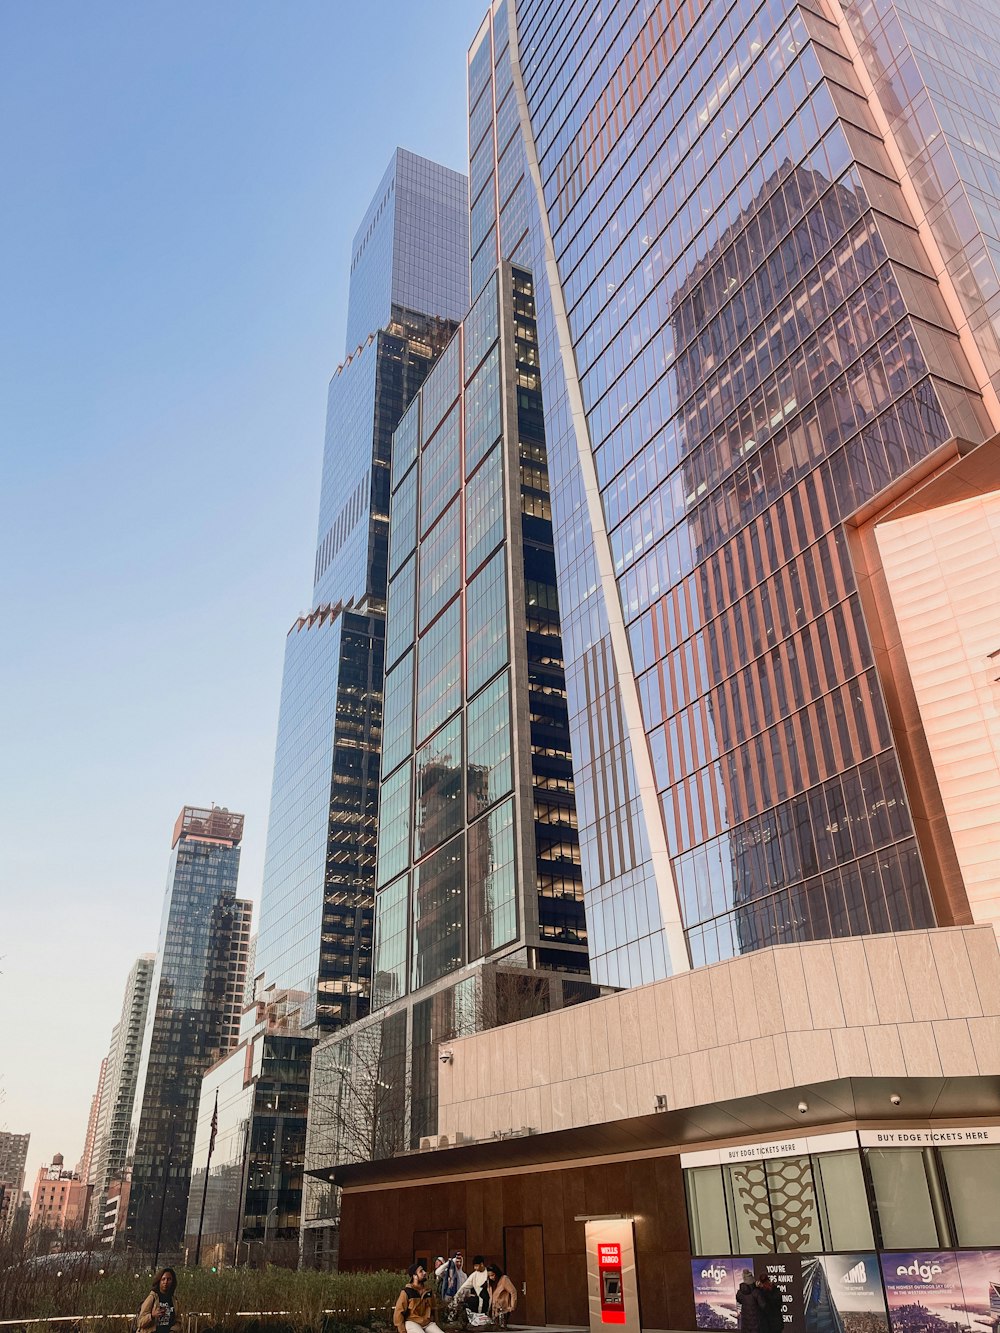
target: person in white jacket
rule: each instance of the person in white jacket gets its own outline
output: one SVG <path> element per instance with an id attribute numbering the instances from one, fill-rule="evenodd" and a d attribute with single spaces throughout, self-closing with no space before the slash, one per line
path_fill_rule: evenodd
<path id="1" fill-rule="evenodd" d="M 490 1297 L 485 1259 L 481 1254 L 473 1257 L 473 1268 L 454 1296 L 457 1303 L 463 1302 L 470 1313 L 488 1314 Z"/>

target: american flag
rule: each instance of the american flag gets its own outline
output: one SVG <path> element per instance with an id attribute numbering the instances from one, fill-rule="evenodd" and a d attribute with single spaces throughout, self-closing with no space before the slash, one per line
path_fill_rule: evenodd
<path id="1" fill-rule="evenodd" d="M 218 1126 L 218 1091 L 216 1091 L 214 1106 L 210 1129 L 210 1139 L 208 1149 L 208 1156 L 211 1157 L 216 1141 Z"/>

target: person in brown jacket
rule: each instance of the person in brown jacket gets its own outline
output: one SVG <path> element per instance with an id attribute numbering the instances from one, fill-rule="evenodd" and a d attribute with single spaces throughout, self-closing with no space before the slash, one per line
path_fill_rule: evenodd
<path id="1" fill-rule="evenodd" d="M 442 1333 L 433 1316 L 434 1296 L 426 1289 L 427 1271 L 422 1262 L 417 1262 L 408 1269 L 409 1282 L 400 1292 L 393 1311 L 393 1322 L 398 1333 Z"/>
<path id="2" fill-rule="evenodd" d="M 517 1300 L 516 1288 L 510 1279 L 496 1263 L 487 1266 L 487 1280 L 490 1296 L 490 1313 L 493 1320 L 499 1327 L 505 1328 L 510 1315 L 516 1306 Z"/>
<path id="3" fill-rule="evenodd" d="M 137 1323 L 138 1333 L 180 1333 L 181 1321 L 175 1301 L 176 1275 L 172 1268 L 164 1268 L 157 1275 L 153 1283 L 152 1288 L 140 1307 Z"/>

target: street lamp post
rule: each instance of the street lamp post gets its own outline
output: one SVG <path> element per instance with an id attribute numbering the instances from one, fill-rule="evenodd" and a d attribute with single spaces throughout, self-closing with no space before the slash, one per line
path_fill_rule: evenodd
<path id="1" fill-rule="evenodd" d="M 264 1263 L 266 1267 L 270 1260 L 270 1226 L 271 1218 L 276 1216 L 278 1212 L 278 1206 L 274 1205 L 268 1212 L 265 1218 L 264 1235 Z"/>

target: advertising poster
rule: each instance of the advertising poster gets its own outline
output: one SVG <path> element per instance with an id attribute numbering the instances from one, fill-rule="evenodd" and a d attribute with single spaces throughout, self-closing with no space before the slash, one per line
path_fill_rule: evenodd
<path id="1" fill-rule="evenodd" d="M 904 1252 L 881 1255 L 882 1269 L 892 1333 L 954 1333 L 955 1328 L 964 1329 L 970 1327 L 957 1255 L 953 1252 Z"/>
<path id="2" fill-rule="evenodd" d="M 796 1254 L 769 1254 L 755 1256 L 753 1267 L 757 1277 L 768 1275 L 781 1293 L 783 1322 L 785 1333 L 804 1333 L 803 1265 L 809 1261 Z"/>
<path id="3" fill-rule="evenodd" d="M 807 1333 L 829 1333 L 839 1327 L 846 1333 L 888 1333 L 888 1319 L 878 1256 L 873 1252 L 825 1255 L 803 1260 L 803 1288 L 805 1328 Z"/>
<path id="4" fill-rule="evenodd" d="M 992 1333 L 1000 1318 L 1000 1250 L 962 1251 L 957 1256 L 968 1327 L 976 1333 Z"/>
<path id="5" fill-rule="evenodd" d="M 743 1269 L 753 1268 L 753 1260 L 745 1257 L 692 1258 L 692 1273 L 697 1329 L 730 1330 L 739 1328 L 739 1309 L 735 1297 Z"/>

